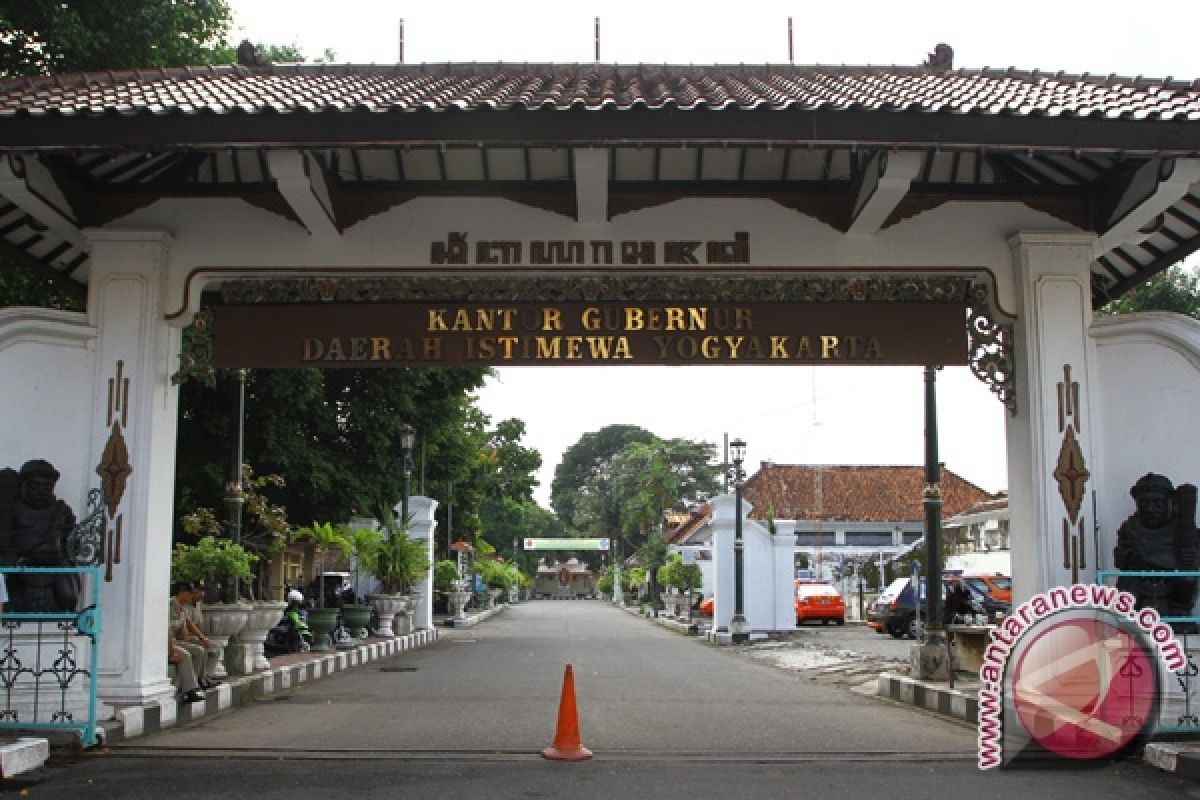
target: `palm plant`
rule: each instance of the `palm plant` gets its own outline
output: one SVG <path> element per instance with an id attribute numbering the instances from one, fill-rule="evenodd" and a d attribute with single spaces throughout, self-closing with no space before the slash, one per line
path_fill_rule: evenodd
<path id="1" fill-rule="evenodd" d="M 411 586 L 429 566 L 425 543 L 421 541 L 410 539 L 407 532 L 410 518 L 399 522 L 392 520 L 385 521 L 385 533 L 379 544 L 372 552 L 371 571 L 378 580 L 383 594 L 395 594 Z"/>
<path id="2" fill-rule="evenodd" d="M 318 523 L 314 521 L 312 525 L 298 529 L 293 536 L 293 540 L 307 539 L 312 545 L 314 550 L 318 576 L 317 608 L 324 608 L 324 569 L 327 554 L 336 553 L 339 561 L 343 559 L 350 547 L 345 526 L 328 523 Z"/>

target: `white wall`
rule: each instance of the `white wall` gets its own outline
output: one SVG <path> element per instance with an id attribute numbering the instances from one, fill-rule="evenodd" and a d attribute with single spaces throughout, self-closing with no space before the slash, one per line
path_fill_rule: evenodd
<path id="1" fill-rule="evenodd" d="M 93 409 L 92 384 L 95 360 L 94 344 L 96 333 L 83 314 L 45 309 L 12 307 L 0 308 L 0 376 L 0 398 L 5 422 L 0 440 L 0 467 L 18 468 L 29 459 L 42 458 L 52 463 L 61 473 L 56 492 L 81 517 L 85 511 L 87 490 L 98 483 L 90 457 Z"/>
<path id="2" fill-rule="evenodd" d="M 1095 485 L 1101 567 L 1112 568 L 1112 554 L 1117 527 L 1136 510 L 1128 489 L 1146 472 L 1158 472 L 1176 483 L 1200 483 L 1200 321 L 1175 313 L 1152 312 L 1097 318 L 1091 326 L 1090 335 L 1095 347 L 1099 392 L 1095 405 L 1099 434 L 1097 456 L 1100 463 Z"/>

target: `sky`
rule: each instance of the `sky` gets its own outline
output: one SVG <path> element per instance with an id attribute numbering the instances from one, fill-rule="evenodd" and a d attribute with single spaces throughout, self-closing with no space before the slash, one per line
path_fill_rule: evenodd
<path id="1" fill-rule="evenodd" d="M 941 41 L 955 48 L 955 67 L 987 67 L 1200 80 L 1200 51 L 1194 39 L 1200 18 L 1200 1 L 1166 0 L 1148 6 L 1099 0 L 1086 4 L 1031 2 L 984 3 L 857 0 L 850 6 L 826 2 L 637 2 L 606 0 L 590 8 L 582 2 L 391 2 L 372 0 L 234 0 L 235 40 L 296 45 L 311 60 L 332 49 L 337 63 L 395 63 L 399 58 L 400 22 L 403 18 L 404 62 L 594 62 L 594 17 L 600 17 L 600 60 L 609 63 L 788 63 L 788 17 L 793 19 L 792 53 L 796 64 L 916 65 Z M 553 472 L 563 452 L 584 434 L 614 423 L 638 425 L 661 437 L 710 441 L 720 448 L 725 437 L 745 439 L 750 472 L 761 462 L 808 464 L 922 464 L 924 456 L 924 370 L 914 367 L 644 367 L 503 368 L 479 393 L 479 406 L 496 421 L 515 416 L 527 423 L 525 443 L 543 454 L 537 500 L 547 505 Z M 990 492 L 1006 489 L 1005 412 L 999 400 L 964 367 L 942 369 L 937 378 L 939 452 L 948 469 Z"/>

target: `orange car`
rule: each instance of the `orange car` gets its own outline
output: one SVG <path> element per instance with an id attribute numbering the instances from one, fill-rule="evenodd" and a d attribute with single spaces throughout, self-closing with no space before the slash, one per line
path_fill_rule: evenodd
<path id="1" fill-rule="evenodd" d="M 966 584 L 980 594 L 986 595 L 997 601 L 1011 604 L 1012 594 L 1012 583 L 1011 578 L 1000 573 L 988 574 L 981 573 L 975 574 L 964 573 L 961 577 Z"/>
<path id="2" fill-rule="evenodd" d="M 832 621 L 838 625 L 844 625 L 846 611 L 843 599 L 835 587 L 827 583 L 797 580 L 795 586 L 795 609 L 797 626 L 809 621 L 819 621 L 824 625 Z"/>
<path id="3" fill-rule="evenodd" d="M 797 580 L 795 584 L 796 595 L 795 606 L 797 625 L 809 620 L 819 620 L 824 624 L 832 621 L 839 625 L 845 624 L 845 605 L 840 595 L 834 587 L 821 581 Z M 712 616 L 714 609 L 714 596 L 709 596 L 700 603 L 698 610 L 701 615 Z"/>

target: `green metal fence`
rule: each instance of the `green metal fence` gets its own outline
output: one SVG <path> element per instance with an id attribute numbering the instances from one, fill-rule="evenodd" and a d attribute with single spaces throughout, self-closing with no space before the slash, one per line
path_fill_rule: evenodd
<path id="1" fill-rule="evenodd" d="M 1176 629 L 1176 638 L 1183 647 L 1186 658 L 1186 666 L 1173 674 L 1183 695 L 1183 713 L 1173 712 L 1176 717 L 1172 724 L 1165 724 L 1161 712 L 1159 723 L 1154 729 L 1154 734 L 1200 734 L 1200 700 L 1197 696 L 1200 683 L 1197 679 L 1200 672 L 1196 657 L 1200 649 L 1200 616 L 1162 616 L 1162 620 Z M 1097 570 L 1097 581 L 1103 583 L 1108 580 L 1121 577 L 1144 578 L 1165 580 L 1181 578 L 1200 578 L 1200 571 Z"/>
<path id="2" fill-rule="evenodd" d="M 5 577 L 26 574 L 79 574 L 83 576 L 86 607 L 76 612 L 32 612 L 6 611 L 0 623 L 0 730 L 39 731 L 78 731 L 85 748 L 97 745 L 97 708 L 96 683 L 101 622 L 100 599 L 101 568 L 97 566 L 78 567 L 2 567 L 0 571 Z"/>

